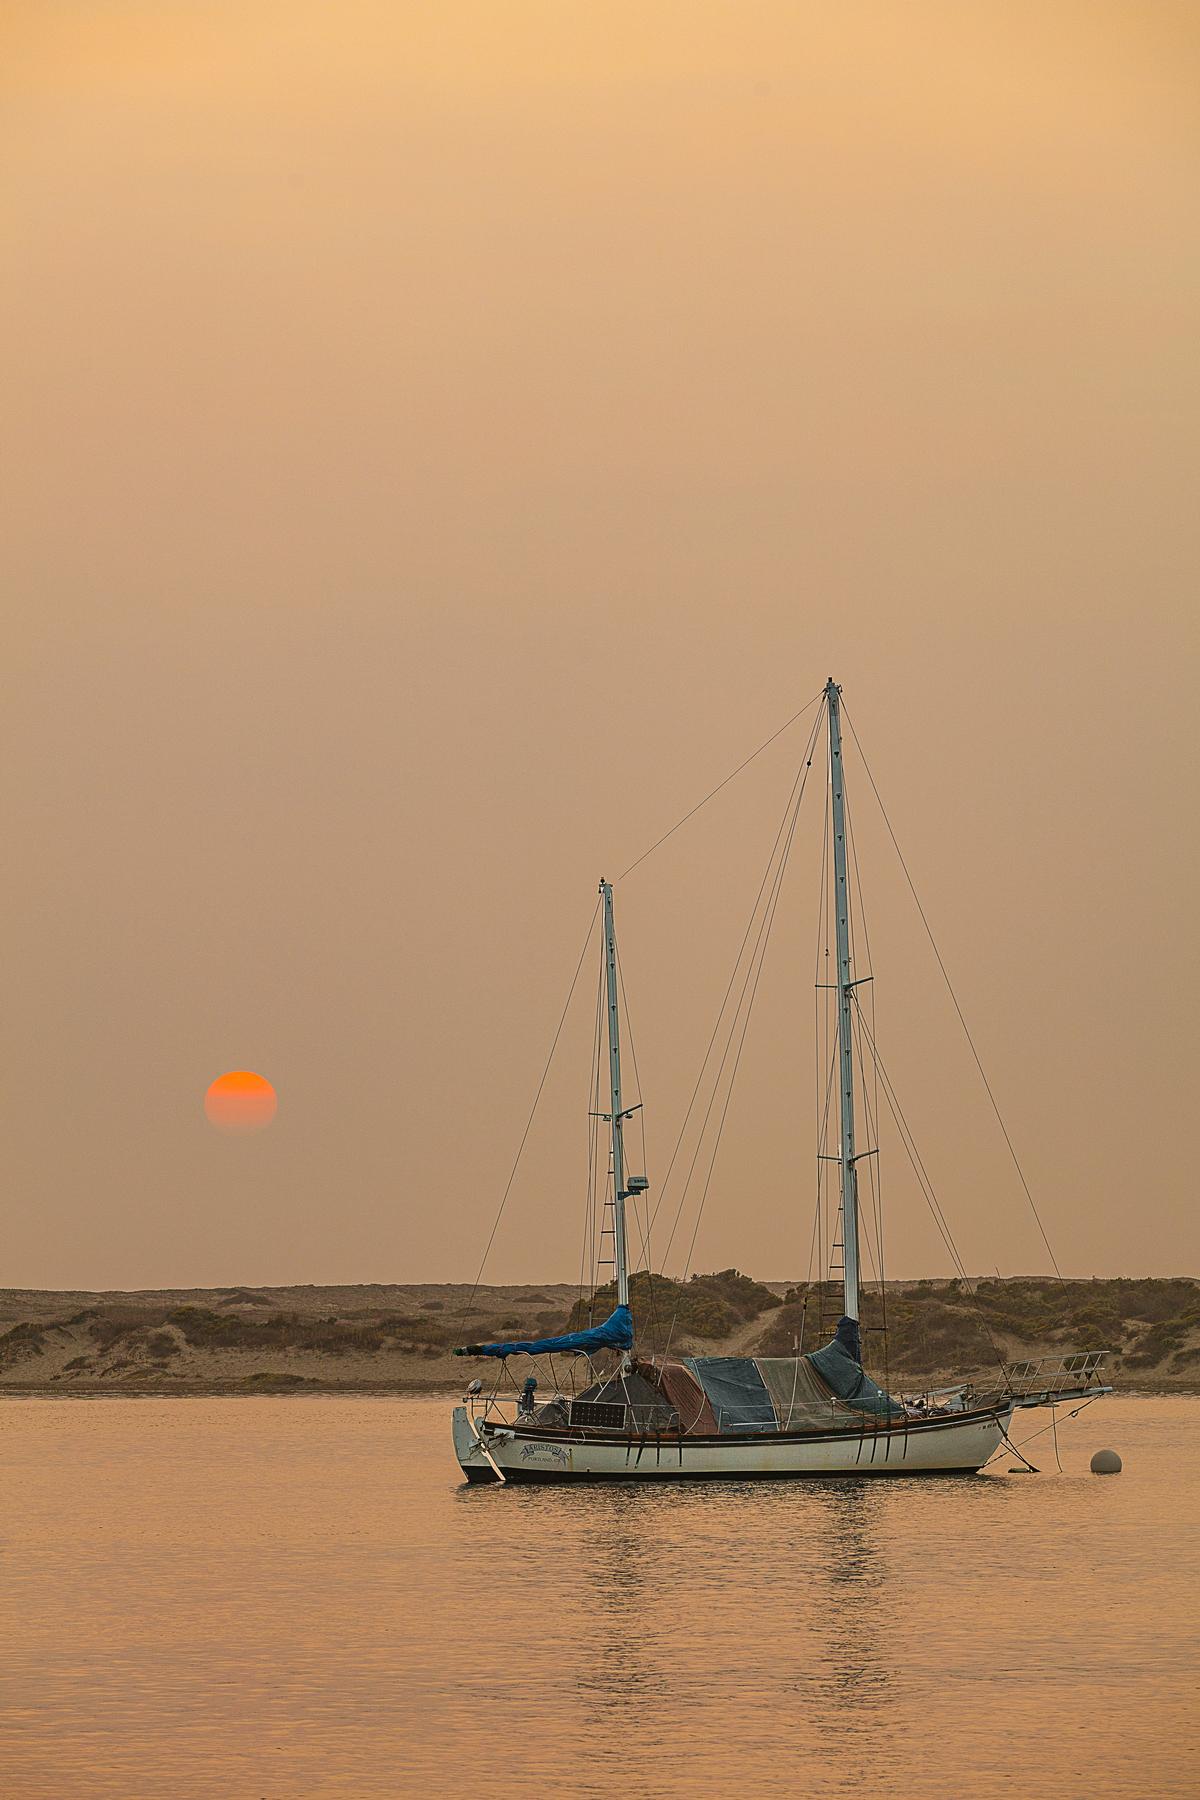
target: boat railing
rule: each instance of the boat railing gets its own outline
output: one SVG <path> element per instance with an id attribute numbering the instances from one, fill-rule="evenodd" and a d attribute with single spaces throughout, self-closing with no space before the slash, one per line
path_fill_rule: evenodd
<path id="1" fill-rule="evenodd" d="M 1004 1392 L 1023 1398 L 1064 1389 L 1074 1390 L 1103 1385 L 1102 1372 L 1108 1350 L 1092 1350 L 1057 1356 L 1050 1356 L 1023 1362 L 1002 1365 Z"/>
<path id="2" fill-rule="evenodd" d="M 631 1430 L 635 1436 L 677 1432 L 677 1415 L 672 1411 L 669 1420 L 662 1405 L 645 1405 L 608 1402 L 592 1403 L 579 1401 L 569 1391 L 537 1399 L 531 1410 L 517 1394 L 464 1394 L 464 1401 L 472 1418 L 506 1426 L 529 1425 L 569 1426 L 573 1429 Z"/>
<path id="3" fill-rule="evenodd" d="M 532 1415 L 524 1409 L 518 1396 L 511 1394 L 494 1394 L 482 1393 L 473 1395 L 468 1393 L 463 1398 L 471 1416 L 478 1420 L 512 1425 L 519 1419 L 527 1419 Z M 543 1402 L 536 1403 L 535 1412 L 543 1409 Z"/>
<path id="4" fill-rule="evenodd" d="M 971 1381 L 953 1385 L 921 1390 L 905 1390 L 899 1394 L 899 1401 L 909 1418 L 920 1418 L 925 1416 L 942 1415 L 970 1410 L 976 1402 L 976 1386 Z"/>
<path id="5" fill-rule="evenodd" d="M 1110 1391 L 1102 1376 L 1108 1350 L 1091 1350 L 1000 1365 L 999 1378 L 977 1377 L 957 1385 L 901 1394 L 898 1402 L 909 1419 L 945 1415 L 1014 1403 L 1025 1407 Z M 680 1431 L 676 1414 L 665 1420 L 663 1407 L 581 1402 L 569 1393 L 558 1393 L 529 1407 L 521 1394 L 480 1393 L 463 1397 L 474 1419 L 508 1427 L 525 1424 L 627 1432 L 631 1437 L 651 1437 Z M 770 1433 L 782 1427 L 757 1415 L 743 1417 L 725 1408 L 717 1408 L 717 1432 Z M 897 1416 L 884 1414 L 870 1422 L 863 1416 L 864 1431 L 887 1429 Z M 831 1424 L 843 1416 L 843 1408 L 831 1398 Z M 805 1422 L 811 1424 L 811 1408 Z"/>

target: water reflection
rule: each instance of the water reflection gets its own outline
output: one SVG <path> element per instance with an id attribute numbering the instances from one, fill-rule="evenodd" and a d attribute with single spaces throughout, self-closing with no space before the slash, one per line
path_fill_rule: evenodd
<path id="1" fill-rule="evenodd" d="M 5 1412 L 7 1506 L 0 1603 L 9 1613 L 0 1754 L 13 1800 L 142 1799 L 396 1800 L 397 1795 L 450 1796 L 484 1777 L 521 1800 L 561 1791 L 596 1800 L 633 1785 L 640 1800 L 769 1794 L 803 1780 L 829 1800 L 953 1800 L 1009 1793 L 1122 1796 L 1192 1792 L 1196 1747 L 1190 1595 L 1197 1556 L 1189 1495 L 1200 1490 L 1197 1401 L 1113 1401 L 1104 1429 L 1126 1456 L 1126 1474 L 1102 1483 L 1086 1473 L 1093 1441 L 1063 1433 L 1064 1477 L 458 1489 L 441 1401 L 314 1400 L 13 1403 Z M 980 1746 L 1004 1737 L 1004 1769 L 980 1763 Z M 1082 1740 L 1102 1782 L 1080 1782 Z"/>
<path id="2" fill-rule="evenodd" d="M 955 1561 L 965 1518 L 983 1512 L 973 1527 L 983 1536 L 1012 1499 L 1012 1484 L 992 1479 L 883 1482 L 854 1477 L 808 1483 L 636 1483 L 571 1487 L 538 1486 L 460 1490 L 472 1505 L 489 1498 L 503 1507 L 521 1539 L 552 1565 L 576 1615 L 571 1673 L 585 1725 L 611 1730 L 635 1705 L 644 1723 L 693 1687 L 700 1696 L 721 1678 L 732 1636 L 758 1631 L 760 1651 L 778 1681 L 777 1698 L 801 1726 L 832 1743 L 858 1739 L 887 1722 L 905 1680 L 903 1658 L 908 1636 L 897 1616 L 899 1582 L 889 1556 L 889 1524 L 924 1540 L 930 1584 Z M 729 1620 L 718 1598 L 722 1582 L 740 1596 Z"/>
<path id="3" fill-rule="evenodd" d="M 812 1504 L 819 1517 L 818 1538 L 822 1549 L 818 1564 L 824 1603 L 817 1615 L 823 1650 L 805 1685 L 807 1695 L 822 1702 L 817 1718 L 823 1730 L 844 1729 L 841 1708 L 851 1696 L 856 1708 L 884 1706 L 893 1674 L 888 1652 L 890 1640 L 886 1634 L 883 1601 L 888 1572 L 880 1530 L 881 1497 L 874 1484 L 864 1479 L 821 1483 L 812 1494 Z"/>
<path id="4" fill-rule="evenodd" d="M 550 1535 L 551 1541 L 570 1544 L 571 1580 L 584 1621 L 575 1672 L 587 1723 L 609 1727 L 627 1715 L 629 1707 L 666 1695 L 670 1682 L 656 1651 L 663 1634 L 664 1622 L 661 1612 L 672 1584 L 663 1581 L 661 1547 L 656 1542 L 656 1522 L 671 1505 L 671 1496 L 660 1489 L 631 1483 L 565 1490 L 548 1487 L 524 1490 L 520 1500 L 529 1502 L 530 1528 Z"/>

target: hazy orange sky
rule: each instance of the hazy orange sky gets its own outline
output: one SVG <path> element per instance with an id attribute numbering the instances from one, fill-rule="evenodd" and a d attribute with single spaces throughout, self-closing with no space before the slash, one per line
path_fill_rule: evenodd
<path id="1" fill-rule="evenodd" d="M 856 722 L 1065 1271 L 1196 1273 L 1200 1241 L 1190 1139 L 1195 1069 L 1195 657 L 1200 16 L 1193 4 L 664 4 L 111 4 L 8 5 L 3 24 L 4 405 L 3 998 L 6 1284 L 71 1286 L 470 1278 L 495 1211 L 602 874 L 615 875 L 835 672 Z M 645 1094 L 651 1181 L 662 1174 L 802 742 L 793 731 L 617 890 L 618 923 Z M 886 1058 L 969 1267 L 1036 1271 L 1047 1262 L 896 868 L 850 760 Z M 694 1261 L 781 1278 L 805 1273 L 813 1196 L 812 950 L 817 876 L 804 828 Z M 579 1265 L 591 996 L 591 966 L 488 1272 L 498 1280 L 572 1279 Z M 902 1158 L 883 1145 L 890 1272 L 940 1273 L 948 1263 Z M 260 1070 L 281 1097 L 270 1131 L 223 1138 L 204 1122 L 205 1088 L 225 1068 Z"/>

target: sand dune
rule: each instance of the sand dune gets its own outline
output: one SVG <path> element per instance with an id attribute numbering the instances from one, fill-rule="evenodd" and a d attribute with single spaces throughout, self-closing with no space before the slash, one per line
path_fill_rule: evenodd
<path id="1" fill-rule="evenodd" d="M 177 1393 L 280 1391 L 399 1391 L 461 1387 L 481 1366 L 451 1355 L 455 1344 L 557 1332 L 579 1317 L 577 1289 L 561 1284 L 505 1287 L 415 1283 L 288 1287 L 257 1286 L 117 1292 L 0 1290 L 0 1394 Z M 913 1386 L 986 1368 L 997 1352 L 1007 1360 L 1103 1346 L 1112 1349 L 1111 1374 L 1119 1387 L 1200 1388 L 1200 1286 L 1192 1279 L 1059 1282 L 1039 1277 L 980 1282 L 974 1295 L 955 1282 L 891 1283 L 887 1291 L 887 1333 L 874 1296 L 865 1309 L 869 1363 L 897 1384 Z M 796 1345 L 812 1347 L 836 1313 L 836 1292 L 780 1283 L 760 1284 L 727 1270 L 681 1286 L 635 1278 L 634 1299 L 641 1342 L 660 1340 L 673 1319 L 673 1349 L 703 1353 L 789 1353 Z"/>

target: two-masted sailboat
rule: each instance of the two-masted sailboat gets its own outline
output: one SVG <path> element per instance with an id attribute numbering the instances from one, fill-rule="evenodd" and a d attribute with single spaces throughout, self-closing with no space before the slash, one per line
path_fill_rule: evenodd
<path id="1" fill-rule="evenodd" d="M 828 741 L 828 830 L 836 980 L 828 984 L 836 1020 L 830 1076 L 837 1093 L 837 1153 L 823 1159 L 836 1166 L 838 1246 L 842 1253 L 842 1315 L 829 1343 L 792 1357 L 640 1354 L 631 1306 L 627 1204 L 646 1192 L 647 1178 L 627 1172 L 625 1128 L 632 1114 L 622 1093 L 620 993 L 611 883 L 600 883 L 608 1075 L 609 1179 L 606 1201 L 611 1227 L 616 1307 L 601 1323 L 541 1339 L 466 1345 L 457 1354 L 485 1359 L 506 1376 L 489 1389 L 477 1378 L 453 1413 L 454 1450 L 468 1482 L 723 1478 L 976 1472 L 1006 1443 L 1014 1410 L 1089 1398 L 1103 1393 L 1100 1351 L 1017 1365 L 999 1364 L 995 1377 L 928 1394 L 892 1396 L 865 1372 L 860 1327 L 859 1163 L 866 1154 L 856 1151 L 855 993 L 840 690 L 831 678 L 823 692 Z M 509 1358 L 535 1358 L 534 1368 L 551 1371 L 550 1391 L 530 1375 L 519 1388 L 507 1366 Z"/>

